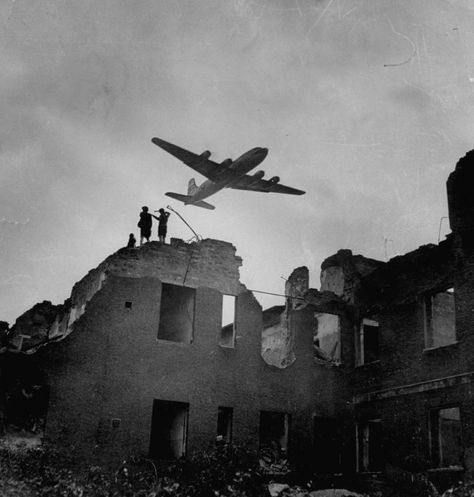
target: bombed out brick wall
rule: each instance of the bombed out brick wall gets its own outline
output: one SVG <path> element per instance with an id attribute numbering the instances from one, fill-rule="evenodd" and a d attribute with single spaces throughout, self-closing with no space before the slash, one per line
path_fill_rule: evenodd
<path id="1" fill-rule="evenodd" d="M 240 260 L 231 244 L 208 239 L 191 245 L 173 239 L 170 246 L 153 242 L 136 249 L 122 249 L 109 257 L 74 286 L 69 300 L 59 307 L 46 302 L 34 307 L 18 319 L 9 334 L 10 359 L 22 355 L 24 362 L 19 370 L 31 372 L 28 379 L 19 378 L 29 389 L 34 387 L 36 371 L 41 370 L 41 387 L 47 388 L 48 400 L 42 421 L 46 418 L 44 437 L 71 448 L 85 457 L 107 462 L 117 461 L 131 454 L 162 458 L 177 457 L 212 445 L 217 438 L 248 444 L 250 448 L 264 448 L 268 465 L 284 464 L 290 454 L 308 454 L 312 449 L 311 430 L 314 413 L 318 410 L 318 401 L 314 393 L 323 386 L 331 373 L 324 368 L 314 369 L 312 344 L 314 329 L 314 314 L 308 310 L 285 309 L 286 323 L 295 323 L 291 343 L 296 359 L 294 366 L 282 371 L 266 363 L 260 354 L 264 315 L 259 304 L 239 281 Z M 222 327 L 223 297 L 235 299 L 234 324 Z M 323 411 L 333 413 L 327 404 Z"/>
<path id="2" fill-rule="evenodd" d="M 151 242 L 137 249 L 120 249 L 75 284 L 70 297 L 62 306 L 43 301 L 25 313 L 3 336 L 2 384 L 7 406 L 0 406 L 7 432 L 11 424 L 29 422 L 42 435 L 106 462 L 134 453 L 159 458 L 179 457 L 220 440 L 242 442 L 261 450 L 266 465 L 281 472 L 288 457 L 318 473 L 357 473 L 363 476 L 395 471 L 424 471 L 442 488 L 463 476 L 474 478 L 474 198 L 470 193 L 474 156 L 472 151 L 460 160 L 447 182 L 451 234 L 437 244 L 429 244 L 383 263 L 342 249 L 322 262 L 320 289 L 310 288 L 307 267 L 296 268 L 285 283 L 286 304 L 264 310 L 239 280 L 240 259 L 231 244 L 211 239 L 188 245 L 177 239 L 168 245 Z M 17 398 L 22 406 L 35 404 L 36 419 L 22 420 L 19 409 L 9 409 L 8 400 Z M 223 323 L 223 306 L 227 302 L 234 311 L 233 324 Z M 5 372 L 17 371 L 5 383 Z"/>
<path id="3" fill-rule="evenodd" d="M 474 292 L 472 238 L 474 215 L 472 195 L 467 193 L 474 172 L 473 155 L 472 151 L 460 160 L 447 182 L 448 200 L 452 233 L 437 245 L 427 245 L 385 263 L 361 279 L 355 303 L 359 317 L 354 343 L 354 371 L 349 380 L 352 392 L 356 430 L 356 463 L 359 471 L 377 471 L 387 467 L 401 467 L 411 471 L 427 470 L 431 479 L 443 487 L 460 478 L 464 474 L 472 479 L 474 468 L 474 413 L 473 409 L 474 351 Z"/>

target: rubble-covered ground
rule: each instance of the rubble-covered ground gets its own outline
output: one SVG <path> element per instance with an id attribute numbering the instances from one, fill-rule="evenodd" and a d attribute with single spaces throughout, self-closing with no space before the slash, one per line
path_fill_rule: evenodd
<path id="1" fill-rule="evenodd" d="M 269 476 L 261 471 L 257 456 L 244 448 L 225 444 L 218 444 L 214 449 L 193 455 L 190 459 L 159 464 L 144 458 L 129 459 L 116 468 L 105 468 L 90 464 L 78 463 L 71 452 L 64 452 L 50 446 L 6 445 L 0 446 L 0 496 L 5 497 L 229 497 L 381 497 L 474 497 L 474 484 L 464 484 L 448 490 L 441 495 L 433 487 L 416 485 L 408 487 L 397 485 L 384 485 L 369 492 L 357 492 L 342 488 L 317 489 L 310 483 L 298 485 L 269 481 Z"/>
<path id="2" fill-rule="evenodd" d="M 159 465 L 151 460 L 140 458 L 125 461 L 117 468 L 104 468 L 93 465 L 79 465 L 71 454 L 46 445 L 33 447 L 19 446 L 0 446 L 0 496 L 5 497 L 166 497 L 229 497 L 233 496 L 242 497 L 298 496 L 303 497 L 359 497 L 355 493 L 333 489 L 313 491 L 309 488 L 268 483 L 268 476 L 263 474 L 260 469 L 257 456 L 244 448 L 224 444 L 218 445 L 212 450 L 194 455 L 190 459 Z"/>
<path id="3" fill-rule="evenodd" d="M 267 486 L 270 496 L 271 497 L 364 497 L 364 495 L 345 489 L 332 488 L 328 489 L 312 490 L 311 489 L 298 486 L 291 486 L 287 484 L 277 483 L 271 483 Z"/>
<path id="4" fill-rule="evenodd" d="M 264 485 L 260 474 L 252 468 L 257 467 L 254 455 L 238 447 L 221 446 L 207 453 L 199 454 L 187 461 L 181 461 L 157 466 L 155 462 L 143 458 L 129 459 L 116 468 L 105 468 L 93 465 L 79 464 L 71 454 L 45 445 L 31 448 L 21 447 L 0 447 L 0 496 L 5 497 L 116 497 L 207 496 L 212 497 L 236 495 L 243 497 L 257 497 L 264 494 Z"/>

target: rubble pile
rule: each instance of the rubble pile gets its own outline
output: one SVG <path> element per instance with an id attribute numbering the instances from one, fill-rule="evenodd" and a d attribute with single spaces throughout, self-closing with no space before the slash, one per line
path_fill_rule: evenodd
<path id="1" fill-rule="evenodd" d="M 333 489 L 335 488 L 309 491 L 310 490 L 297 486 L 290 487 L 288 484 L 271 482 L 268 486 L 268 492 L 271 497 L 365 497 L 362 495 L 346 489 Z"/>
<path id="2" fill-rule="evenodd" d="M 280 450 L 276 450 L 272 447 L 268 446 L 265 446 L 260 449 L 259 464 L 260 468 L 263 473 L 277 476 L 278 475 L 284 475 L 288 474 L 290 470 L 288 460 L 283 454 L 282 455 Z"/>

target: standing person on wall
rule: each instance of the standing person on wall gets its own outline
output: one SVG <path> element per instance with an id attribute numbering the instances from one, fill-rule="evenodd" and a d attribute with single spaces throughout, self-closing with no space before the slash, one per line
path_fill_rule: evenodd
<path id="1" fill-rule="evenodd" d="M 161 208 L 157 211 L 160 212 L 160 216 L 157 218 L 159 222 L 158 231 L 158 237 L 160 242 L 165 243 L 165 240 L 167 232 L 167 224 L 170 213 L 166 211 L 162 208 Z"/>
<path id="2" fill-rule="evenodd" d="M 140 228 L 140 247 L 143 243 L 144 238 L 148 243 L 151 235 L 152 223 L 152 214 L 148 213 L 148 209 L 147 205 L 142 207 L 142 212 L 140 212 L 140 219 L 137 226 Z M 154 216 L 156 219 L 159 219 Z"/>

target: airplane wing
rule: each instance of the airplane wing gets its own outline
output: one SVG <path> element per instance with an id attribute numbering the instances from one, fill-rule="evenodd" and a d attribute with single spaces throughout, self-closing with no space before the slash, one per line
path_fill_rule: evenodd
<path id="1" fill-rule="evenodd" d="M 256 180 L 255 178 L 250 175 L 245 175 L 236 182 L 228 186 L 231 188 L 248 191 L 263 192 L 270 192 L 286 194 L 301 195 L 306 193 L 304 191 L 274 182 L 268 180 L 260 179 Z"/>
<path id="2" fill-rule="evenodd" d="M 222 172 L 222 166 L 212 161 L 207 158 L 186 150 L 175 145 L 155 137 L 151 141 L 156 145 L 166 151 L 180 160 L 185 164 L 204 176 L 209 179 L 214 180 L 218 178 Z"/>

